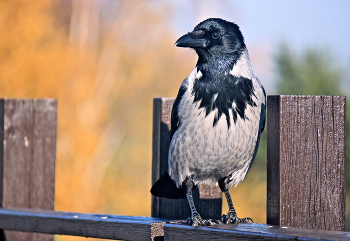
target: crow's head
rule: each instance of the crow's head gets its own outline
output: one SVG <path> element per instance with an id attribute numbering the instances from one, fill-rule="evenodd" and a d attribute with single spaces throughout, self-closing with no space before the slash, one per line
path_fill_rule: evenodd
<path id="1" fill-rule="evenodd" d="M 243 36 L 238 26 L 234 23 L 229 22 L 218 18 L 210 18 L 200 23 L 195 27 L 193 31 L 183 36 L 176 41 L 175 46 L 180 47 L 188 47 L 194 49 L 197 53 L 199 57 L 199 61 L 206 62 L 211 59 L 215 59 L 225 57 L 239 57 L 242 51 L 246 48 Z"/>

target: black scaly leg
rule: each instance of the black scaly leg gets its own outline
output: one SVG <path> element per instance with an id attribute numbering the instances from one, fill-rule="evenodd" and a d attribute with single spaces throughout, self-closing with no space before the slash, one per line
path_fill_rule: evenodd
<path id="1" fill-rule="evenodd" d="M 193 200 L 192 193 L 193 192 L 186 194 L 187 198 L 191 211 L 191 217 L 188 218 L 187 222 L 193 226 L 196 227 L 202 224 L 202 219 L 200 215 L 197 211 Z"/>
<path id="2" fill-rule="evenodd" d="M 208 226 L 217 225 L 219 222 L 216 220 L 211 219 L 205 220 L 207 219 L 202 219 L 200 215 L 197 211 L 193 200 L 192 191 L 194 187 L 195 187 L 193 182 L 190 178 L 186 178 L 186 179 L 182 184 L 182 189 L 186 192 L 186 196 L 191 210 L 191 217 L 188 218 L 187 222 L 193 226 L 193 227 L 204 226 Z"/>
<path id="3" fill-rule="evenodd" d="M 235 224 L 236 223 L 248 223 L 249 221 L 253 222 L 254 221 L 250 218 L 249 217 L 245 218 L 239 218 L 238 219 L 237 214 L 234 208 L 231 196 L 229 192 L 229 190 L 230 186 L 228 182 L 230 178 L 226 177 L 219 180 L 219 185 L 220 189 L 224 192 L 228 204 L 229 210 L 227 214 L 228 215 L 223 214 L 221 220 L 222 222 L 226 224 L 229 223 Z"/>

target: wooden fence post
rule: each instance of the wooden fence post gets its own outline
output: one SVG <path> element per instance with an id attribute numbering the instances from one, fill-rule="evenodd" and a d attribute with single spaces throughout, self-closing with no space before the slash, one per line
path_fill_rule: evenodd
<path id="1" fill-rule="evenodd" d="M 170 133 L 171 111 L 175 98 L 154 98 L 153 103 L 153 126 L 152 161 L 152 184 L 168 169 L 168 152 L 170 141 Z M 220 219 L 222 210 L 222 193 L 218 186 L 200 185 L 193 191 L 194 200 L 198 211 L 203 218 L 209 218 Z M 189 206 L 186 198 L 171 200 L 173 199 L 159 198 L 152 195 L 152 207 L 151 216 L 154 217 L 176 219 L 187 219 L 191 215 Z"/>
<path id="2" fill-rule="evenodd" d="M 0 99 L 0 202 L 0 206 L 4 208 L 24 208 L 54 210 L 54 204 L 55 162 L 56 150 L 56 130 L 57 104 L 56 100 L 48 99 L 39 99 L 35 100 L 21 99 Z M 53 240 L 53 236 L 48 234 L 41 234 L 10 231 L 4 231 L 0 238 L 7 241 L 14 240 L 33 240 L 46 241 Z"/>
<path id="3" fill-rule="evenodd" d="M 345 120 L 345 108 L 346 98 L 342 96 L 268 96 L 267 103 L 267 223 L 276 225 L 329 230 L 345 230 Z"/>

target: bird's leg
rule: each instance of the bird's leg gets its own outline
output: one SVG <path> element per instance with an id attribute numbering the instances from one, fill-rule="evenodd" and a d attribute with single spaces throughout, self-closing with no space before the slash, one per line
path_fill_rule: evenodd
<path id="1" fill-rule="evenodd" d="M 224 192 L 228 204 L 229 210 L 226 216 L 224 213 L 221 218 L 221 221 L 226 224 L 229 223 L 235 224 L 236 223 L 248 223 L 249 221 L 253 222 L 254 221 L 250 218 L 249 217 L 245 218 L 238 218 L 234 207 L 233 204 L 229 190 L 230 186 L 229 179 L 228 177 L 224 178 L 219 180 L 219 185 L 220 189 Z"/>
<path id="2" fill-rule="evenodd" d="M 209 219 L 202 219 L 200 215 L 197 211 L 194 203 L 192 193 L 192 189 L 194 188 L 194 184 L 192 180 L 189 178 L 187 178 L 182 184 L 182 188 L 185 190 L 187 199 L 191 210 L 191 217 L 188 218 L 187 222 L 193 226 L 193 227 L 204 226 L 208 226 L 217 225 L 219 222 L 217 220 Z"/>
<path id="3" fill-rule="evenodd" d="M 187 198 L 191 211 L 191 217 L 188 218 L 187 222 L 193 226 L 196 227 L 200 225 L 201 225 L 202 219 L 200 215 L 197 211 L 195 207 L 192 195 L 192 192 L 186 194 Z"/>
<path id="4" fill-rule="evenodd" d="M 236 223 L 248 223 L 249 221 L 253 222 L 254 221 L 250 218 L 249 217 L 245 218 L 238 218 L 232 202 L 231 196 L 229 192 L 230 191 L 225 191 L 224 193 L 228 203 L 229 209 L 227 215 L 223 214 L 221 220 L 222 222 L 226 224 L 229 223 L 235 224 Z"/>
<path id="5" fill-rule="evenodd" d="M 208 226 L 217 225 L 219 222 L 217 220 L 211 219 L 202 219 L 200 215 L 197 211 L 193 200 L 192 193 L 192 192 L 186 194 L 189 204 L 191 211 L 191 217 L 186 221 L 194 227 L 203 226 Z"/>

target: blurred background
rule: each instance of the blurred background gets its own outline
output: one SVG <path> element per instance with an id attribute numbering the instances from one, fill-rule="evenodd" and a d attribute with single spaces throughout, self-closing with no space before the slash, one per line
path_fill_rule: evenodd
<path id="1" fill-rule="evenodd" d="M 58 102 L 58 128 L 56 174 L 55 210 L 123 215 L 151 216 L 151 177 L 152 97 L 175 97 L 182 81 L 193 69 L 197 60 L 195 52 L 188 49 L 174 47 L 175 40 L 193 29 L 195 25 L 209 17 L 218 17 L 235 22 L 240 26 L 246 41 L 255 75 L 261 80 L 268 94 L 348 95 L 350 82 L 350 2 L 345 0 L 293 1 L 267 0 L 263 1 L 195 0 L 162 1 L 130 0 L 40 0 L 34 1 L 18 0 L 0 0 L 0 97 L 23 98 L 56 98 Z M 255 163 L 243 183 L 231 191 L 238 215 L 251 217 L 258 223 L 266 223 L 266 134 L 265 130 Z M 86 240 L 78 237 L 55 236 L 55 240 Z M 347 203 L 347 230 L 350 230 L 350 207 Z M 350 165 L 347 165 L 347 183 L 350 188 Z M 350 138 L 347 136 L 347 149 L 350 150 Z M 227 211 L 226 200 L 223 206 L 223 212 Z M 346 125 L 349 131 L 350 114 Z M 348 150 L 347 164 L 350 159 Z"/>

